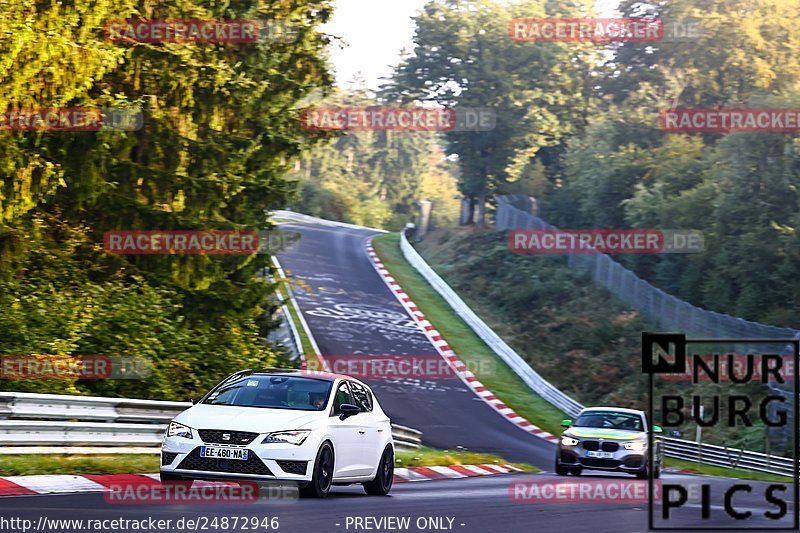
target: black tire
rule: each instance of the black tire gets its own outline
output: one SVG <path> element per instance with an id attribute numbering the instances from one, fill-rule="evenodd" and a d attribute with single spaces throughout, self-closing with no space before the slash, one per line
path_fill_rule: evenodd
<path id="1" fill-rule="evenodd" d="M 579 466 L 578 467 L 574 467 L 570 469 L 571 473 L 575 476 L 579 476 L 582 474 L 583 468 Z"/>
<path id="2" fill-rule="evenodd" d="M 383 496 L 387 495 L 391 490 L 393 483 L 394 461 L 394 454 L 391 446 L 387 445 L 380 460 L 375 478 L 369 482 L 363 483 L 364 490 L 368 495 Z"/>
<path id="3" fill-rule="evenodd" d="M 330 490 L 335 464 L 334 452 L 332 446 L 329 442 L 325 442 L 320 448 L 314 463 L 314 470 L 312 475 L 312 479 L 305 487 L 300 487 L 299 492 L 302 497 L 315 498 L 326 498 Z"/>
<path id="4" fill-rule="evenodd" d="M 569 474 L 570 470 L 570 468 L 561 465 L 558 459 L 556 459 L 555 464 L 555 471 L 557 475 L 561 476 L 565 476 Z"/>
<path id="5" fill-rule="evenodd" d="M 649 470 L 647 466 L 647 464 L 644 464 L 640 470 L 636 472 L 635 476 L 639 479 L 648 479 L 649 475 Z"/>

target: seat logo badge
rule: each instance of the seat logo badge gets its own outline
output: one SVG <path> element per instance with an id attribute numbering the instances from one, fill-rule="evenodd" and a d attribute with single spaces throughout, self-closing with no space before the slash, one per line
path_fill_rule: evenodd
<path id="1" fill-rule="evenodd" d="M 222 440 L 226 441 L 230 441 L 231 437 L 231 434 L 229 433 L 223 433 L 222 436 Z"/>

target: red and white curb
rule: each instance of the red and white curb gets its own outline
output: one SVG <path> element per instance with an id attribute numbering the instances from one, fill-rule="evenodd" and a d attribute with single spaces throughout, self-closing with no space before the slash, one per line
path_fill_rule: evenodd
<path id="1" fill-rule="evenodd" d="M 558 441 L 557 437 L 538 427 L 518 414 L 512 409 L 506 405 L 484 386 L 458 357 L 451 348 L 447 342 L 420 310 L 391 275 L 375 252 L 370 239 L 367 243 L 366 249 L 374 267 L 394 295 L 420 327 L 441 356 L 448 361 L 456 374 L 471 390 L 505 418 L 530 434 L 554 443 Z"/>
<path id="2" fill-rule="evenodd" d="M 123 474 L 87 475 L 41 475 L 0 477 L 0 496 L 21 496 L 47 494 L 99 493 L 119 487 L 155 486 L 160 484 L 159 474 Z M 507 474 L 521 472 L 519 468 L 509 465 L 481 464 L 477 465 L 461 465 L 400 468 L 395 468 L 394 479 L 396 483 L 453 479 L 490 475 Z M 216 485 L 220 482 L 194 481 L 196 486 Z"/>
<path id="3" fill-rule="evenodd" d="M 477 465 L 457 465 L 401 468 L 395 468 L 394 473 L 394 483 L 437 480 L 444 479 L 457 479 L 462 478 L 522 472 L 519 468 L 510 465 L 482 464 Z"/>

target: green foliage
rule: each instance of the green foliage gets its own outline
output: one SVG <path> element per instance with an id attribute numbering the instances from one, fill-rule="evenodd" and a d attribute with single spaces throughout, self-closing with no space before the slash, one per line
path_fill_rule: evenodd
<path id="1" fill-rule="evenodd" d="M 65 454 L 61 455 L 41 454 L 9 455 L 3 454 L 0 458 L 0 472 L 7 476 L 12 475 L 42 475 L 65 474 L 71 475 L 92 474 L 151 474 L 157 472 L 159 468 L 159 454 L 93 454 L 89 455 Z"/>
<path id="2" fill-rule="evenodd" d="M 640 353 L 641 331 L 647 329 L 637 314 L 612 301 L 604 290 L 594 287 L 587 276 L 568 270 L 563 259 L 555 257 L 532 257 L 510 254 L 505 233 L 470 233 L 461 235 L 436 232 L 420 244 L 420 251 L 425 258 L 483 319 L 542 375 L 559 388 L 587 405 L 612 405 L 642 407 L 638 401 L 645 396 L 646 384 L 641 373 Z"/>
<path id="3" fill-rule="evenodd" d="M 232 229 L 259 230 L 267 227 L 264 212 L 286 204 L 293 187 L 283 176 L 293 161 L 319 137 L 300 128 L 297 107 L 306 95 L 331 85 L 323 52 L 328 40 L 317 31 L 331 13 L 327 0 L 317 0 L 210 4 L 192 0 L 143 5 L 125 0 L 104 0 L 90 3 L 6 3 L 0 10 L 3 32 L 16 37 L 0 43 L 1 107 L 115 107 L 135 105 L 143 109 L 144 123 L 139 131 L 61 132 L 5 132 L 0 155 L 0 303 L 0 354 L 135 355 L 152 362 L 153 372 L 147 379 L 86 383 L 64 382 L 3 382 L 9 388 L 187 399 L 234 369 L 275 362 L 277 355 L 262 339 L 272 325 L 266 311 L 274 287 L 257 277 L 270 264 L 268 255 L 238 256 L 176 255 L 109 256 L 102 251 L 103 234 L 110 230 Z M 129 18 L 255 19 L 293 23 L 298 30 L 296 43 L 115 43 L 104 38 L 104 23 Z"/>
<path id="4" fill-rule="evenodd" d="M 549 5 L 537 0 L 509 3 L 490 0 L 433 0 L 426 5 L 422 14 L 418 17 L 415 54 L 398 67 L 391 93 L 407 100 L 426 100 L 457 108 L 488 108 L 496 115 L 497 126 L 489 131 L 449 131 L 445 133 L 447 153 L 458 155 L 460 172 L 459 187 L 462 193 L 476 202 L 478 224 L 483 224 L 483 210 L 487 197 L 523 176 L 527 165 L 539 154 L 546 160 L 563 149 L 562 143 L 567 136 L 581 131 L 591 104 L 584 98 L 591 64 L 598 60 L 597 51 L 588 45 L 572 43 L 517 43 L 508 38 L 508 24 L 513 17 L 571 16 L 585 11 L 589 3 L 578 2 L 569 7 Z"/>
<path id="5" fill-rule="evenodd" d="M 622 2 L 623 12 L 630 16 L 660 16 L 667 22 L 697 23 L 698 40 L 687 42 L 666 41 L 655 46 L 627 42 L 612 46 L 614 53 L 598 73 L 599 112 L 591 119 L 585 134 L 571 138 L 564 159 L 564 169 L 539 198 L 542 217 L 560 227 L 698 229 L 704 232 L 706 251 L 700 255 L 624 256 L 617 260 L 669 293 L 706 308 L 765 323 L 796 328 L 800 320 L 800 303 L 788 295 L 798 294 L 798 224 L 800 220 L 800 173 L 797 135 L 781 133 L 666 134 L 658 128 L 659 111 L 672 107 L 710 107 L 797 108 L 800 101 L 800 68 L 796 53 L 800 46 L 800 31 L 794 21 L 800 20 L 800 6 L 795 2 L 780 0 L 689 1 L 671 0 L 662 3 Z"/>
<path id="6" fill-rule="evenodd" d="M 148 282 L 142 275 L 119 271 L 101 281 L 92 281 L 92 272 L 84 267 L 91 264 L 97 270 L 106 263 L 101 246 L 90 242 L 85 230 L 58 226 L 59 242 L 52 241 L 43 220 L 36 219 L 33 234 L 46 237 L 31 243 L 25 260 L 25 277 L 0 280 L 0 333 L 4 355 L 95 356 L 141 358 L 149 364 L 150 370 L 143 379 L 83 380 L 60 380 L 28 379 L 2 380 L 3 387 L 9 390 L 36 392 L 88 393 L 102 395 L 186 400 L 196 396 L 232 370 L 263 365 L 274 359 L 274 352 L 262 341 L 256 317 L 217 314 L 213 321 L 192 323 L 183 311 L 182 294 L 176 289 Z"/>
<path id="7" fill-rule="evenodd" d="M 335 136 L 298 161 L 287 177 L 298 182 L 298 194 L 292 207 L 301 212 L 356 224 L 396 230 L 415 220 L 417 211 L 415 202 L 422 197 L 422 185 L 429 179 L 429 175 L 438 171 L 437 166 L 444 157 L 437 145 L 434 134 L 427 132 L 403 131 L 352 131 Z M 333 95 L 321 102 L 314 102 L 314 107 L 359 107 L 376 106 L 397 107 L 401 106 L 359 92 L 343 93 Z M 448 191 L 439 191 L 452 196 L 456 192 L 454 187 Z"/>

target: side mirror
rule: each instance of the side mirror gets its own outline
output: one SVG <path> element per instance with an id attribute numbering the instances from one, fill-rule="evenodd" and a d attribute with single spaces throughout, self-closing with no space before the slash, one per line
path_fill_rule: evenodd
<path id="1" fill-rule="evenodd" d="M 196 404 L 196 400 L 193 398 L 191 399 L 190 400 L 190 401 L 192 405 Z"/>
<path id="2" fill-rule="evenodd" d="M 341 404 L 339 408 L 340 413 L 340 420 L 344 420 L 349 417 L 357 414 L 361 412 L 361 410 L 358 406 L 350 404 Z"/>
<path id="3" fill-rule="evenodd" d="M 652 431 L 655 433 L 663 433 L 663 431 L 661 427 L 659 426 L 655 426 L 655 424 L 652 428 Z"/>
<path id="4" fill-rule="evenodd" d="M 572 424 L 572 420 L 570 419 L 565 419 L 561 421 L 560 425 L 565 428 L 569 428 Z"/>

